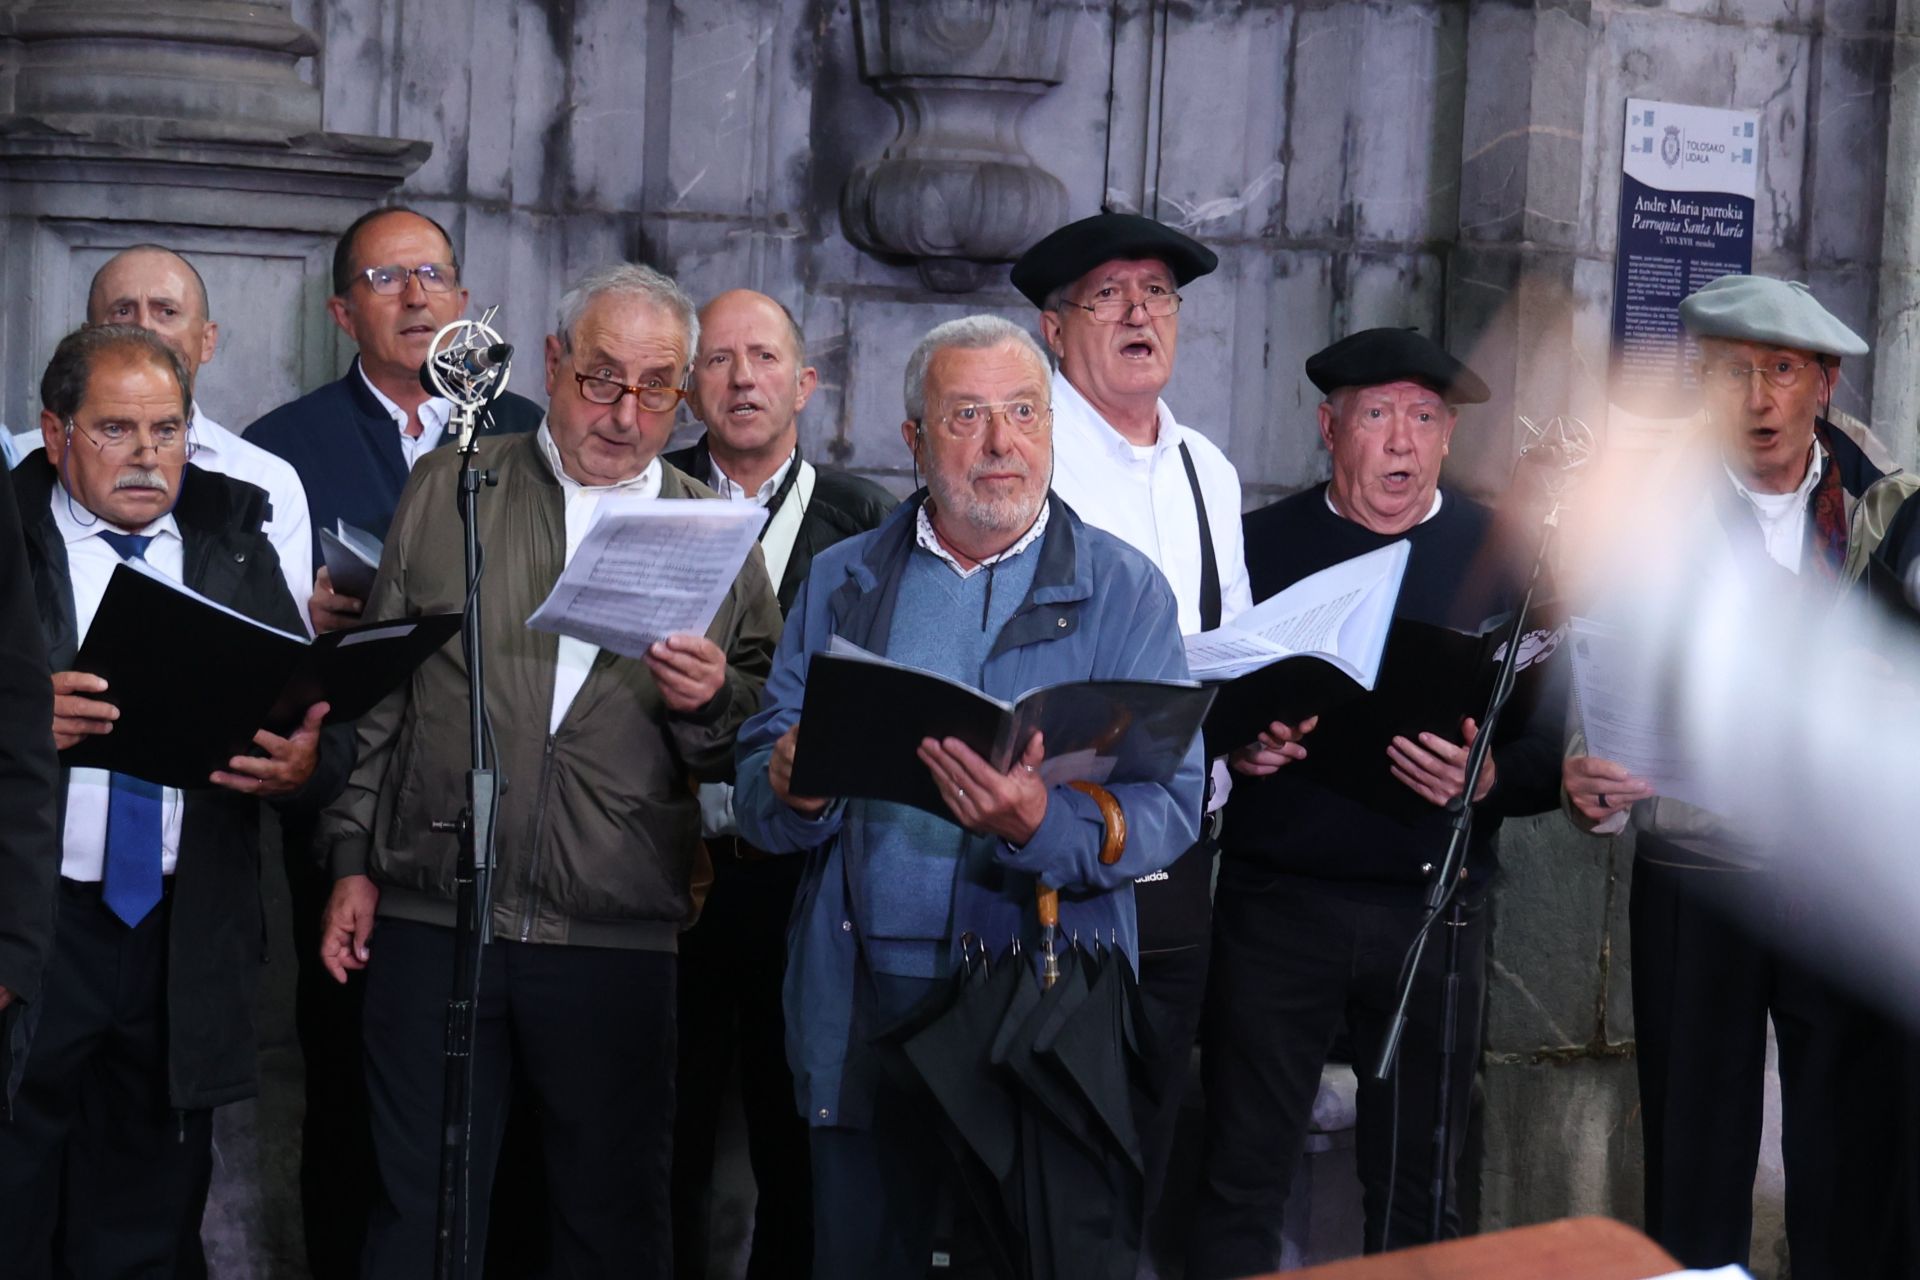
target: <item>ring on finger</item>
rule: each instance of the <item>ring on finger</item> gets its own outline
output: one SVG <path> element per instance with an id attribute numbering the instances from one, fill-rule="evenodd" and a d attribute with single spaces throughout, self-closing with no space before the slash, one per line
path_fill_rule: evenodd
<path id="1" fill-rule="evenodd" d="M 966 791 L 962 788 L 956 787 L 955 790 L 956 798 L 963 800 L 966 798 Z"/>
<path id="2" fill-rule="evenodd" d="M 1599 806 L 1604 809 L 1611 809 L 1612 806 L 1606 793 L 1599 793 L 1598 798 Z"/>

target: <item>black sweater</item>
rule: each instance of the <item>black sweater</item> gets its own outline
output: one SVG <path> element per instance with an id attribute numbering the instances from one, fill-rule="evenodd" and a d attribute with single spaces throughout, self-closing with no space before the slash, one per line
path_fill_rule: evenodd
<path id="1" fill-rule="evenodd" d="M 1405 538 L 1412 548 L 1395 616 L 1471 630 L 1517 603 L 1524 567 L 1502 554 L 1491 512 L 1454 492 L 1446 492 L 1440 513 L 1400 535 L 1380 535 L 1330 510 L 1324 484 L 1244 516 L 1246 556 L 1253 597 L 1262 601 L 1311 573 Z M 1286 874 L 1318 880 L 1335 891 L 1363 897 L 1416 901 L 1426 885 L 1421 865 L 1442 861 L 1450 828 L 1445 811 L 1429 805 L 1410 821 L 1368 808 L 1289 765 L 1262 779 L 1235 774 L 1223 835 L 1223 880 Z M 1503 716 L 1495 737 L 1496 786 L 1476 809 L 1469 864 L 1471 882 L 1484 883 L 1494 871 L 1494 838 L 1503 816 L 1542 812 L 1557 805 L 1564 705 L 1564 672 L 1550 669 L 1532 716 Z M 1316 733 L 1325 732 L 1339 714 L 1336 709 L 1324 717 Z M 1303 743 L 1311 756 L 1315 735 Z M 1383 751 L 1379 768 L 1390 768 Z"/>

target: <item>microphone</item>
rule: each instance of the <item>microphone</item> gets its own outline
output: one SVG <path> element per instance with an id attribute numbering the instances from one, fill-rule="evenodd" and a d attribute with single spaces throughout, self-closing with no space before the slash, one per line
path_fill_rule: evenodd
<path id="1" fill-rule="evenodd" d="M 422 386 L 431 394 L 447 399 L 455 406 L 451 427 L 457 426 L 460 450 L 470 449 L 478 412 L 503 392 L 510 376 L 513 350 L 490 325 L 498 307 L 490 308 L 479 321 L 455 320 L 436 332 L 420 374 Z"/>
<path id="2" fill-rule="evenodd" d="M 1596 433 L 1581 419 L 1567 415 L 1557 415 L 1541 422 L 1521 415 L 1518 420 L 1526 435 L 1515 464 L 1516 478 L 1521 464 L 1525 464 L 1535 475 L 1542 489 L 1558 507 L 1577 474 L 1592 464 L 1599 455 L 1599 443 Z"/>
<path id="3" fill-rule="evenodd" d="M 485 378 L 495 370 L 509 365 L 514 352 L 513 345 L 503 342 L 497 342 L 485 347 L 457 347 L 441 353 L 422 365 L 419 376 L 423 388 L 433 394 L 441 394 L 434 377 L 436 367 L 443 376 L 461 377 L 476 383 Z"/>
<path id="4" fill-rule="evenodd" d="M 492 401 L 504 390 L 510 374 L 514 348 L 489 326 L 494 309 L 490 309 L 480 321 L 457 320 L 442 328 L 434 337 L 420 375 L 422 388 L 467 410 L 476 410 Z"/>

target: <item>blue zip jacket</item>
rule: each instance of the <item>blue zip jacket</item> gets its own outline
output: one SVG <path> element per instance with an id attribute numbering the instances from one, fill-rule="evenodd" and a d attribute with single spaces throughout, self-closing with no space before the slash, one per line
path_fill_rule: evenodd
<path id="1" fill-rule="evenodd" d="M 791 917 L 784 999 L 788 1056 L 802 1113 L 813 1125 L 864 1128 L 870 1123 L 873 1073 L 871 980 L 862 957 L 849 871 L 863 862 L 862 802 L 835 801 L 819 818 L 804 817 L 776 798 L 767 776 L 773 745 L 801 716 L 809 658 L 837 636 L 884 654 L 900 577 L 912 549 L 923 490 L 903 504 L 880 527 L 819 553 L 789 615 L 761 708 L 739 733 L 736 814 L 743 837 L 770 853 L 806 853 L 810 861 Z M 1137 953 L 1132 881 L 1169 864 L 1195 841 L 1206 767 L 1199 736 L 1168 784 L 1115 784 L 1111 789 L 1126 814 L 1128 838 L 1122 859 L 1108 867 L 1097 859 L 1105 828 L 1094 802 L 1074 790 L 1055 786 L 1036 836 L 1018 851 L 1001 843 L 990 866 L 964 862 L 954 887 L 950 948 L 969 931 L 997 948 L 1018 935 L 1032 951 L 1039 935 L 1034 898 L 1037 878 L 1061 889 L 1061 937 L 1114 937 L 1132 962 Z M 1051 509 L 1031 589 L 998 636 L 984 667 L 984 692 L 1004 700 L 1052 683 L 1101 679 L 1185 680 L 1188 676 L 1172 591 L 1152 563 L 1123 541 L 1083 524 L 1059 498 L 1049 494 Z"/>

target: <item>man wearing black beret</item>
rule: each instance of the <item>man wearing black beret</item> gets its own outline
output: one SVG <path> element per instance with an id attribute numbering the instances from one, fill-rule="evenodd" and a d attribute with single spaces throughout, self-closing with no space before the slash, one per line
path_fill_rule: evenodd
<path id="1" fill-rule="evenodd" d="M 1389 812 L 1330 787 L 1300 762 L 1340 737 L 1349 725 L 1337 709 L 1299 724 L 1276 723 L 1232 758 L 1237 777 L 1225 825 L 1202 1044 L 1208 1130 L 1187 1275 L 1202 1280 L 1270 1271 L 1280 1266 L 1282 1214 L 1330 1049 L 1343 1025 L 1360 1068 L 1358 1146 L 1367 1251 L 1422 1242 L 1428 1232 L 1443 944 L 1427 947 L 1398 1058 L 1397 1127 L 1394 1085 L 1369 1078 L 1392 1012 L 1399 967 L 1420 922 L 1430 881 L 1449 841 L 1447 802 L 1462 791 L 1471 718 L 1451 738 L 1431 733 L 1393 739 L 1376 766 L 1418 798 Z M 1247 515 L 1244 535 L 1253 596 L 1263 600 L 1315 571 L 1404 539 L 1412 545 L 1396 616 L 1468 629 L 1513 603 L 1519 591 L 1509 572 L 1484 573 L 1494 523 L 1489 510 L 1438 484 L 1461 404 L 1485 402 L 1489 390 L 1473 371 L 1413 329 L 1372 329 L 1346 337 L 1307 360 L 1306 375 L 1326 397 L 1318 411 L 1320 435 L 1332 458 L 1331 481 Z M 1550 809 L 1558 800 L 1559 715 L 1504 719 L 1478 788 L 1464 904 L 1446 1219 L 1449 1235 L 1459 1231 L 1451 1187 L 1480 1041 L 1488 923 L 1484 908 L 1501 817 Z M 1388 1220 L 1389 1169 L 1396 1188 Z"/>
<path id="2" fill-rule="evenodd" d="M 1161 397 L 1174 368 L 1182 287 L 1216 267 L 1214 252 L 1173 228 L 1139 215 L 1104 212 L 1059 228 L 1032 247 L 1012 269 L 1011 282 L 1041 310 L 1041 334 L 1053 358 L 1054 490 L 1085 522 L 1123 539 L 1154 562 L 1174 590 L 1183 635 L 1213 628 L 1251 606 L 1241 541 L 1239 479 L 1231 462 L 1208 437 L 1179 423 Z M 1155 1009 L 1157 1106 L 1143 1133 L 1149 1252 L 1155 1251 L 1154 1214 L 1185 1086 L 1205 991 L 1214 844 L 1204 824 L 1201 841 L 1170 866 L 1135 885 L 1140 937 L 1140 981 Z M 1228 770 L 1216 760 L 1205 804 L 1216 816 L 1227 797 Z"/>

